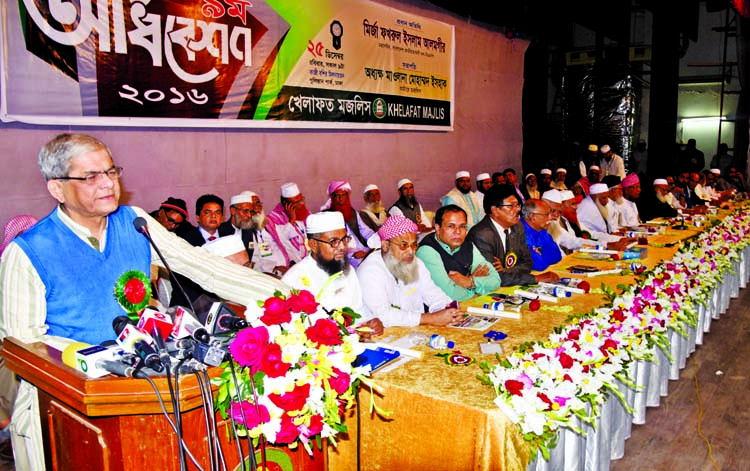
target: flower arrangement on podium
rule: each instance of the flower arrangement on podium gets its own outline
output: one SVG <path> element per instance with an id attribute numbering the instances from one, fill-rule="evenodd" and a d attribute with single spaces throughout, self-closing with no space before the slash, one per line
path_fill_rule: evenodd
<path id="1" fill-rule="evenodd" d="M 254 319 L 248 319 L 249 327 L 239 332 L 228 347 L 233 360 L 224 364 L 225 372 L 211 382 L 219 386 L 215 403 L 223 418 L 231 418 L 238 430 L 238 435 L 251 438 L 256 446 L 268 443 L 296 448 L 300 442 L 308 452 L 312 454 L 311 441 L 316 440 L 319 447 L 321 439 L 326 439 L 335 445 L 335 436 L 347 429 L 342 422 L 345 411 L 354 407 L 358 386 L 363 383 L 373 387 L 369 379 L 369 367 L 354 367 L 353 362 L 363 349 L 353 323 L 360 316 L 348 307 L 329 312 L 321 307 L 309 291 L 294 291 L 287 297 L 278 292 L 260 304 L 263 314 Z"/>
<path id="2" fill-rule="evenodd" d="M 599 413 L 599 408 L 610 395 L 618 397 L 629 411 L 621 391 L 622 387 L 635 387 L 627 369 L 632 362 L 640 360 L 652 361 L 657 347 L 672 361 L 669 330 L 686 337 L 689 329 L 696 327 L 700 305 L 709 306 L 711 295 L 727 274 L 733 271 L 750 242 L 750 214 L 739 212 L 685 243 L 672 259 L 639 274 L 636 283 L 628 287 L 620 286 L 620 293 L 602 284 L 602 291 L 609 301 L 608 305 L 570 318 L 546 340 L 526 343 L 494 365 L 487 362 L 480 364 L 484 372 L 479 378 L 496 392 L 495 404 L 519 427 L 524 438 L 531 445 L 532 461 L 540 452 L 546 460 L 550 457 L 550 449 L 555 446 L 559 429 L 565 427 L 583 434 L 583 424 L 593 424 Z"/>
<path id="3" fill-rule="evenodd" d="M 151 290 L 150 281 L 146 275 L 142 271 L 136 270 L 130 270 L 123 273 L 117 280 L 114 289 L 114 295 L 118 302 L 127 313 L 131 320 L 137 321 L 139 313 L 147 306 L 151 297 Z"/>

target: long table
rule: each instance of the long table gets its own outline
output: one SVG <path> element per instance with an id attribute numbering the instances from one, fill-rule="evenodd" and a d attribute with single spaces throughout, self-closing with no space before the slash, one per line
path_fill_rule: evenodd
<path id="1" fill-rule="evenodd" d="M 584 424 L 585 437 L 565 429 L 559 433 L 558 446 L 552 450 L 549 462 L 540 458 L 530 463 L 530 449 L 517 428 L 497 407 L 493 390 L 477 381 L 480 360 L 496 362 L 492 355 L 481 355 L 479 348 L 484 332 L 444 327 L 420 327 L 416 329 L 427 334 L 440 334 L 455 342 L 455 349 L 475 359 L 472 365 L 451 367 L 439 353 L 425 346 L 416 348 L 424 352 L 423 358 L 409 362 L 390 372 L 373 375 L 380 391 L 375 398 L 379 406 L 393 413 L 389 420 L 368 413 L 369 392 L 363 391 L 360 398 L 361 424 L 357 426 L 357 417 L 348 417 L 349 438 L 340 441 L 337 448 L 329 447 L 329 470 L 357 470 L 358 451 L 361 470 L 407 469 L 412 470 L 549 470 L 566 469 L 597 470 L 608 469 L 610 460 L 621 457 L 631 424 L 645 422 L 645 407 L 658 405 L 660 397 L 666 395 L 668 380 L 678 378 L 687 358 L 700 343 L 711 322 L 727 309 L 730 298 L 747 283 L 750 249 L 745 249 L 734 270 L 712 294 L 708 307 L 700 306 L 698 327 L 689 329 L 687 338 L 670 330 L 672 362 L 658 348 L 655 362 L 639 362 L 631 368 L 638 390 L 620 384 L 620 389 L 635 412 L 631 417 L 615 397 L 606 402 L 594 428 Z M 600 289 L 586 295 L 575 295 L 556 304 L 543 302 L 540 310 L 534 312 L 524 309 L 520 320 L 502 319 L 491 327 L 509 334 L 501 345 L 507 354 L 524 342 L 545 339 L 572 314 L 586 312 L 606 302 Z M 695 236 L 699 231 L 694 228 L 680 231 L 669 229 L 663 234 L 650 238 L 647 257 L 640 262 L 649 269 L 672 258 L 679 247 L 662 245 Z M 582 264 L 613 268 L 617 262 L 581 260 L 580 255 L 569 255 L 553 268 L 562 276 L 570 276 L 567 267 Z M 610 275 L 588 279 L 594 289 L 602 283 L 612 286 L 635 283 L 634 276 Z M 384 337 L 400 338 L 415 329 L 391 328 L 384 333 Z M 484 301 L 480 299 L 468 302 L 475 305 Z M 499 291 L 507 293 L 514 290 L 505 288 Z"/>

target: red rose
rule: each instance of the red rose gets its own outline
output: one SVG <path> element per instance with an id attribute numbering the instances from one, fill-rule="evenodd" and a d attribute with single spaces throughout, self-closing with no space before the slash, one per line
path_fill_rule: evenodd
<path id="1" fill-rule="evenodd" d="M 268 344 L 269 338 L 269 334 L 265 327 L 252 327 L 241 330 L 232 342 L 229 347 L 230 352 L 235 361 L 242 366 L 250 366 L 252 367 L 260 362 L 264 350 Z"/>
<path id="2" fill-rule="evenodd" d="M 233 402 L 230 403 L 230 414 L 235 422 L 245 425 L 248 429 L 252 429 L 261 424 L 270 421 L 270 415 L 266 407 L 262 405 L 255 406 L 257 405 L 247 401 L 243 401 L 239 403 Z"/>
<path id="3" fill-rule="evenodd" d="M 623 310 L 621 309 L 613 309 L 611 318 L 616 321 L 618 322 L 622 322 L 625 320 L 625 316 Z"/>
<path id="4" fill-rule="evenodd" d="M 305 436 L 309 437 L 317 435 L 322 432 L 323 424 L 323 418 L 319 415 L 313 415 L 310 420 L 310 424 L 307 428 L 307 431 L 305 432 Z"/>
<path id="5" fill-rule="evenodd" d="M 260 320 L 267 325 L 274 325 L 289 322 L 291 319 L 291 315 L 287 301 L 284 300 L 278 297 L 272 297 L 265 300 L 264 305 L 263 304 L 264 314 L 260 319 Z"/>
<path id="6" fill-rule="evenodd" d="M 320 345 L 330 345 L 328 346 L 338 345 L 343 343 L 338 326 L 335 322 L 329 319 L 318 319 L 314 325 L 306 329 L 307 337 L 312 341 Z"/>
<path id="7" fill-rule="evenodd" d="M 288 444 L 292 443 L 297 439 L 299 435 L 299 431 L 298 427 L 293 424 L 292 418 L 285 414 L 281 418 L 281 427 L 279 431 L 276 435 L 276 439 L 274 441 L 275 444 Z"/>
<path id="8" fill-rule="evenodd" d="M 300 410 L 304 407 L 309 396 L 310 384 L 305 384 L 300 386 L 296 386 L 293 390 L 282 395 L 274 394 L 269 394 L 269 399 L 278 407 L 286 411 L 296 411 Z"/>
<path id="9" fill-rule="evenodd" d="M 318 305 L 313 294 L 306 290 L 303 290 L 298 293 L 291 295 L 288 299 L 288 305 L 292 312 L 305 312 L 309 314 L 317 313 Z"/>
<path id="10" fill-rule="evenodd" d="M 540 309 L 540 301 L 537 299 L 535 299 L 531 301 L 529 305 L 529 309 L 532 311 L 536 311 Z"/>
<path id="11" fill-rule="evenodd" d="M 580 329 L 573 329 L 569 331 L 568 335 L 568 339 L 573 340 L 578 340 L 580 336 Z"/>
<path id="12" fill-rule="evenodd" d="M 559 361 L 562 366 L 566 369 L 568 369 L 572 367 L 574 362 L 572 357 L 565 353 L 566 352 L 561 352 L 559 356 Z"/>
<path id="13" fill-rule="evenodd" d="M 346 373 L 345 373 L 334 367 L 333 368 L 333 376 L 327 379 L 330 387 L 334 390 L 340 395 L 345 393 L 349 388 L 351 381 L 350 376 Z"/>
<path id="14" fill-rule="evenodd" d="M 505 385 L 504 383 L 505 388 L 510 394 L 518 396 L 522 396 L 522 391 L 524 387 L 524 383 L 520 381 L 514 380 L 506 380 Z"/>
<path id="15" fill-rule="evenodd" d="M 136 305 L 141 303 L 144 299 L 146 294 L 146 290 L 143 283 L 140 279 L 134 278 L 127 281 L 124 287 L 123 292 L 126 299 L 129 302 Z"/>
<path id="16" fill-rule="evenodd" d="M 284 375 L 290 369 L 291 365 L 282 361 L 282 353 L 281 348 L 278 344 L 274 343 L 268 345 L 264 350 L 261 357 L 260 365 L 260 369 L 270 377 L 279 377 Z"/>

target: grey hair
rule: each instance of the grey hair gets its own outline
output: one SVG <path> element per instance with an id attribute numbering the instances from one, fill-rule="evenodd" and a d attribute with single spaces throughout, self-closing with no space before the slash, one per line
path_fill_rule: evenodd
<path id="1" fill-rule="evenodd" d="M 523 204 L 521 212 L 524 219 L 529 219 L 532 213 L 536 212 L 541 201 L 539 200 L 529 199 Z"/>
<path id="2" fill-rule="evenodd" d="M 80 134 L 71 134 L 65 133 L 57 136 L 43 146 L 38 155 L 38 164 L 43 177 L 48 181 L 56 178 L 65 177 L 69 175 L 71 160 L 75 157 L 82 154 L 101 150 L 105 150 L 110 158 L 113 159 L 111 153 L 108 147 L 102 142 L 91 136 Z"/>

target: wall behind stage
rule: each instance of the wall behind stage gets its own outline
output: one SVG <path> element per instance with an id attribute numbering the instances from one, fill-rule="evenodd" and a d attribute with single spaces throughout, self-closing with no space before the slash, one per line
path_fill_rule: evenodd
<path id="1" fill-rule="evenodd" d="M 356 208 L 362 206 L 361 191 L 369 182 L 380 186 L 385 204 L 390 205 L 397 197 L 396 182 L 404 176 L 414 181 L 417 196 L 427 210 L 437 209 L 439 198 L 452 187 L 456 170 L 469 170 L 475 178 L 478 173 L 500 171 L 510 165 L 520 171 L 522 144 L 521 104 L 524 54 L 529 42 L 520 39 L 508 40 L 497 27 L 472 22 L 419 0 L 380 0 L 380 4 L 456 25 L 456 67 L 454 132 L 439 132 L 263 130 L 82 127 L 38 126 L 19 123 L 0 123 L 0 223 L 3 228 L 10 217 L 25 213 L 41 218 L 49 212 L 54 204 L 39 173 L 36 158 L 39 148 L 59 132 L 78 132 L 92 134 L 110 146 L 117 164 L 124 167 L 122 202 L 153 210 L 169 195 L 185 199 L 194 224 L 194 201 L 202 193 L 215 193 L 227 201 L 232 195 L 248 188 L 260 194 L 269 212 L 278 201 L 279 185 L 287 181 L 297 181 L 312 212 L 326 200 L 325 189 L 330 179 L 348 179 L 353 186 L 352 200 Z"/>

